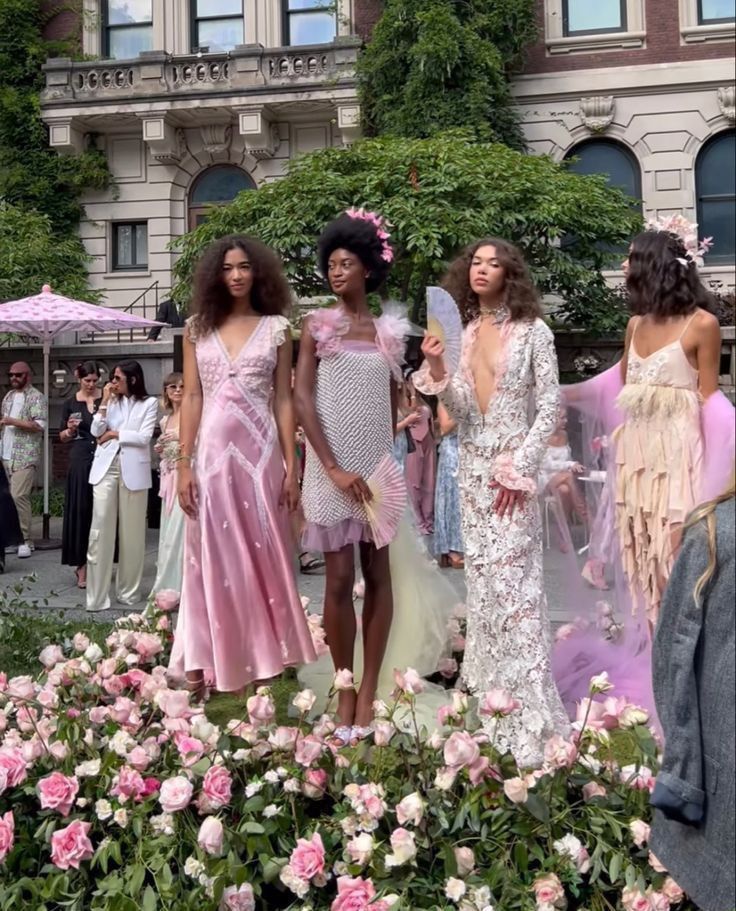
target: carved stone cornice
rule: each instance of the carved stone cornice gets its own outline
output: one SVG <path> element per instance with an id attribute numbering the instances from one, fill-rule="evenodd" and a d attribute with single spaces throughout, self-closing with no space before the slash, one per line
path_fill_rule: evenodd
<path id="1" fill-rule="evenodd" d="M 280 139 L 277 125 L 272 122 L 271 114 L 265 105 L 254 105 L 237 109 L 239 132 L 244 138 L 247 151 L 254 159 L 261 160 L 273 157 L 280 144 Z"/>
<path id="2" fill-rule="evenodd" d="M 165 164 L 177 164 L 182 158 L 186 151 L 186 144 L 183 130 L 176 128 L 164 114 L 147 115 L 140 115 L 143 139 L 155 160 Z"/>
<path id="3" fill-rule="evenodd" d="M 215 159 L 228 160 L 230 147 L 232 138 L 232 125 L 229 123 L 214 123 L 200 126 L 200 133 L 204 149 Z"/>
<path id="4" fill-rule="evenodd" d="M 736 86 L 732 85 L 718 88 L 717 93 L 717 98 L 720 111 L 724 118 L 733 124 L 736 120 Z"/>

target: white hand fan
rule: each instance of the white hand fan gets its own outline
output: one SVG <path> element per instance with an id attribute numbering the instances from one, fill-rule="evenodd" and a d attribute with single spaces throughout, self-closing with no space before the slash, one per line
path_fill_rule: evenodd
<path id="1" fill-rule="evenodd" d="M 392 455 L 386 455 L 366 483 L 374 496 L 372 500 L 363 504 L 371 529 L 375 546 L 379 549 L 389 544 L 394 538 L 407 506 L 407 490 L 402 470 Z"/>
<path id="2" fill-rule="evenodd" d="M 455 373 L 459 366 L 461 357 L 463 328 L 459 310 L 452 296 L 442 288 L 436 287 L 427 287 L 427 325 L 428 333 L 440 339 L 445 347 L 445 363 L 450 374 Z"/>

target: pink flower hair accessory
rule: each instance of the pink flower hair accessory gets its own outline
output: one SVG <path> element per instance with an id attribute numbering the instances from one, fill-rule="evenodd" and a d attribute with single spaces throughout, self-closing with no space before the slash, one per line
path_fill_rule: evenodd
<path id="1" fill-rule="evenodd" d="M 390 263 L 394 261 L 394 253 L 393 248 L 389 242 L 390 234 L 387 229 L 387 223 L 383 217 L 374 212 L 369 211 L 362 207 L 360 208 L 350 207 L 345 213 L 351 218 L 368 222 L 374 226 L 378 237 L 382 243 L 382 258 L 385 262 Z"/>
<path id="2" fill-rule="evenodd" d="M 690 221 L 681 214 L 674 214 L 669 216 L 662 216 L 658 218 L 650 218 L 647 222 L 647 230 L 658 232 L 664 231 L 675 235 L 680 238 L 686 250 L 687 259 L 679 257 L 677 258 L 681 265 L 688 266 L 691 262 L 701 266 L 704 257 L 713 245 L 713 238 L 709 237 L 698 240 L 698 224 Z"/>

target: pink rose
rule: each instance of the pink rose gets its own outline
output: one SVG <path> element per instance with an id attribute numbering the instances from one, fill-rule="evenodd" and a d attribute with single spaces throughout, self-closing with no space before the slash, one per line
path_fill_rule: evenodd
<path id="1" fill-rule="evenodd" d="M 137 801 L 142 799 L 142 795 L 145 789 L 145 784 L 144 780 L 138 771 L 127 765 L 123 765 L 113 780 L 113 786 L 110 791 L 110 795 L 118 797 L 122 803 L 131 798 Z"/>
<path id="2" fill-rule="evenodd" d="M 627 888 L 622 891 L 622 904 L 625 911 L 651 911 L 651 905 L 648 897 L 637 888 Z"/>
<path id="3" fill-rule="evenodd" d="M 199 830 L 197 838 L 197 842 L 200 848 L 206 853 L 213 856 L 218 856 L 222 853 L 223 839 L 224 834 L 222 822 L 217 818 L 213 816 L 208 816 L 202 823 Z"/>
<path id="4" fill-rule="evenodd" d="M 247 700 L 247 709 L 250 720 L 253 724 L 268 724 L 273 721 L 275 714 L 275 707 L 272 699 L 269 694 L 262 693 L 258 693 Z"/>
<path id="5" fill-rule="evenodd" d="M 667 897 L 662 892 L 650 889 L 647 893 L 649 899 L 651 911 L 669 911 L 670 903 Z"/>
<path id="6" fill-rule="evenodd" d="M 542 905 L 546 905 L 559 908 L 564 908 L 566 904 L 565 891 L 557 875 L 553 873 L 537 876 L 533 884 L 533 888 L 538 906 Z"/>
<path id="7" fill-rule="evenodd" d="M 55 809 L 64 817 L 69 815 L 77 795 L 79 788 L 78 782 L 75 776 L 68 777 L 57 771 L 41 779 L 37 784 L 41 807 L 45 809 Z"/>
<path id="8" fill-rule="evenodd" d="M 596 782 L 589 782 L 583 786 L 582 791 L 583 797 L 586 802 L 598 797 L 605 797 L 607 793 L 606 788 Z"/>
<path id="9" fill-rule="evenodd" d="M 331 906 L 331 911 L 366 911 L 375 895 L 375 889 L 371 880 L 364 880 L 360 878 L 352 878 L 348 876 L 342 876 L 337 878 L 337 896 Z"/>
<path id="10" fill-rule="evenodd" d="M 341 669 L 336 672 L 334 679 L 333 688 L 337 691 L 344 691 L 354 689 L 355 685 L 352 671 L 345 669 Z"/>
<path id="11" fill-rule="evenodd" d="M 196 764 L 202 756 L 204 752 L 204 745 L 199 739 L 185 735 L 175 737 L 175 742 L 181 758 L 183 767 L 190 767 Z"/>
<path id="12" fill-rule="evenodd" d="M 128 763 L 135 769 L 140 772 L 143 772 L 150 765 L 151 759 L 145 749 L 141 746 L 135 746 L 127 755 Z"/>
<path id="13" fill-rule="evenodd" d="M 394 680 L 398 688 L 406 695 L 416 695 L 420 694 L 425 690 L 426 686 L 425 682 L 415 669 L 411 668 L 407 668 L 405 672 L 401 672 L 397 669 L 394 670 Z"/>
<path id="14" fill-rule="evenodd" d="M 138 655 L 145 660 L 148 661 L 163 651 L 163 646 L 160 637 L 155 633 L 136 633 L 134 648 Z"/>
<path id="15" fill-rule="evenodd" d="M 144 780 L 144 790 L 141 792 L 140 799 L 144 800 L 148 797 L 158 792 L 160 788 L 160 783 L 158 779 L 154 777 L 146 777 Z"/>
<path id="16" fill-rule="evenodd" d="M 74 649 L 79 652 L 84 652 L 90 646 L 90 640 L 88 636 L 82 632 L 78 632 L 73 637 L 72 641 Z"/>
<path id="17" fill-rule="evenodd" d="M 321 769 L 309 769 L 306 773 L 303 787 L 304 795 L 312 799 L 320 799 L 325 793 L 328 777 L 326 771 Z"/>
<path id="18" fill-rule="evenodd" d="M 411 861 L 416 857 L 417 849 L 414 834 L 401 826 L 393 831 L 390 837 L 390 842 L 392 849 L 392 853 L 386 856 L 385 863 L 387 868 L 400 866 Z"/>
<path id="19" fill-rule="evenodd" d="M 218 809 L 225 806 L 230 802 L 232 794 L 232 779 L 229 771 L 222 766 L 214 765 L 208 769 L 204 777 L 202 787 L 202 791 L 210 806 L 214 809 Z"/>
<path id="20" fill-rule="evenodd" d="M 514 699 L 506 690 L 500 689 L 493 689 L 483 694 L 481 698 L 479 709 L 479 714 L 498 718 L 506 716 L 512 713 L 520 708 L 521 704 L 518 700 Z"/>
<path id="21" fill-rule="evenodd" d="M 396 807 L 396 813 L 399 824 L 403 826 L 409 823 L 415 826 L 420 825 L 424 815 L 425 802 L 419 793 L 415 792 L 404 797 Z"/>
<path id="22" fill-rule="evenodd" d="M 154 600 L 155 607 L 162 612 L 167 612 L 175 610 L 179 604 L 180 598 L 180 593 L 171 589 L 163 589 L 156 593 Z"/>
<path id="23" fill-rule="evenodd" d="M 5 778 L 5 787 L 13 788 L 25 781 L 28 774 L 26 770 L 26 762 L 20 750 L 16 747 L 3 747 L 0 751 L 0 781 Z M 2 793 L 2 788 L 0 788 L 0 793 Z"/>
<path id="24" fill-rule="evenodd" d="M 577 747 L 573 744 L 556 734 L 547 741 L 544 750 L 544 759 L 546 764 L 557 769 L 572 767 L 577 757 Z"/>
<path id="25" fill-rule="evenodd" d="M 180 775 L 166 780 L 161 784 L 159 801 L 164 811 L 169 813 L 183 810 L 188 806 L 191 800 L 193 791 L 193 787 L 190 781 L 185 777 Z"/>
<path id="26" fill-rule="evenodd" d="M 650 825 L 639 819 L 636 819 L 630 822 L 629 827 L 634 843 L 637 847 L 641 848 L 649 842 L 651 828 Z"/>
<path id="27" fill-rule="evenodd" d="M 504 792 L 510 801 L 516 804 L 521 804 L 525 803 L 528 797 L 528 785 L 526 781 L 518 776 L 504 780 L 503 787 Z"/>
<path id="28" fill-rule="evenodd" d="M 312 735 L 308 735 L 305 737 L 300 738 L 295 753 L 295 759 L 298 764 L 306 768 L 310 766 L 320 758 L 323 752 L 324 747 L 320 740 Z"/>
<path id="29" fill-rule="evenodd" d="M 27 675 L 12 677 L 8 682 L 6 690 L 6 694 L 11 700 L 26 701 L 33 699 L 35 694 L 35 685 L 32 677 Z"/>
<path id="30" fill-rule="evenodd" d="M 290 858 L 289 864 L 294 874 L 301 880 L 310 881 L 315 877 L 324 873 L 325 865 L 325 853 L 323 844 L 320 834 L 315 832 L 310 840 L 299 838 Z"/>
<path id="31" fill-rule="evenodd" d="M 189 693 L 183 690 L 160 689 L 156 695 L 155 700 L 161 710 L 168 718 L 175 719 L 186 717 L 190 714 L 189 697 Z"/>
<path id="32" fill-rule="evenodd" d="M 480 749 L 478 744 L 468 732 L 464 731 L 456 731 L 450 735 L 444 746 L 444 758 L 447 765 L 456 768 L 463 768 L 471 765 L 480 757 Z"/>
<path id="33" fill-rule="evenodd" d="M 454 852 L 458 873 L 461 879 L 471 874 L 475 867 L 475 856 L 473 850 L 468 847 L 455 847 Z"/>
<path id="34" fill-rule="evenodd" d="M 225 888 L 222 894 L 219 911 L 255 911 L 256 907 L 254 894 L 252 886 L 248 883 L 244 883 L 238 887 L 234 886 L 229 886 Z"/>
<path id="35" fill-rule="evenodd" d="M 74 820 L 70 825 L 53 833 L 51 837 L 51 859 L 54 865 L 63 871 L 70 868 L 79 869 L 80 863 L 89 859 L 93 856 L 94 850 L 88 834 L 91 827 L 91 823 Z"/>
<path id="36" fill-rule="evenodd" d="M 284 726 L 280 726 L 270 733 L 268 740 L 275 750 L 290 752 L 294 750 L 299 732 L 298 728 Z"/>
<path id="37" fill-rule="evenodd" d="M 116 700 L 110 710 L 110 718 L 118 724 L 126 724 L 129 720 L 132 713 L 137 713 L 138 708 L 135 702 L 129 698 L 120 696 Z"/>
<path id="38" fill-rule="evenodd" d="M 659 873 L 668 873 L 667 869 L 652 851 L 650 851 L 648 857 L 648 862 L 652 869 Z"/>
<path id="39" fill-rule="evenodd" d="M 0 863 L 3 863 L 8 854 L 12 851 L 14 844 L 14 819 L 12 811 L 8 811 L 4 815 L 0 817 Z"/>
<path id="40" fill-rule="evenodd" d="M 661 889 L 662 893 L 668 900 L 670 904 L 675 905 L 681 903 L 685 898 L 685 893 L 672 877 L 668 876 L 664 882 Z"/>
<path id="41" fill-rule="evenodd" d="M 60 662 L 64 661 L 64 655 L 60 645 L 48 645 L 43 649 L 39 655 L 39 661 L 43 664 L 46 669 L 50 669 Z"/>

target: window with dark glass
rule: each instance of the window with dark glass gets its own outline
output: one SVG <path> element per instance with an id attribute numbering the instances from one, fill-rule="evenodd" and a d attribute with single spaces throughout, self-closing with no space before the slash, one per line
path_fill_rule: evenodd
<path id="1" fill-rule="evenodd" d="M 736 131 L 727 131 L 716 136 L 704 145 L 696 160 L 695 173 L 698 219 L 698 233 L 700 237 L 713 237 L 713 245 L 705 258 L 708 264 L 726 263 L 732 264 L 736 258 Z"/>
<path id="2" fill-rule="evenodd" d="M 115 59 L 135 59 L 141 52 L 152 50 L 153 38 L 152 0 L 106 0 L 103 10 L 104 18 L 104 56 Z"/>
<path id="3" fill-rule="evenodd" d="M 736 20 L 736 0 L 698 0 L 698 18 L 699 24 L 717 24 Z"/>
<path id="4" fill-rule="evenodd" d="M 333 42 L 336 36 L 337 26 L 336 0 L 283 0 L 284 6 L 284 44 L 292 46 L 302 45 L 325 44 Z"/>
<path id="5" fill-rule="evenodd" d="M 563 0 L 563 32 L 564 36 L 586 35 L 611 32 L 625 31 L 627 27 L 627 17 L 626 0 Z"/>
<path id="6" fill-rule="evenodd" d="M 600 175 L 605 177 L 609 185 L 618 189 L 631 198 L 631 207 L 641 212 L 641 169 L 638 161 L 631 151 L 615 141 L 604 139 L 594 139 L 580 144 L 571 149 L 565 157 L 569 162 L 568 168 L 571 172 L 582 175 Z M 572 247 L 575 243 L 574 236 L 567 236 L 562 239 L 562 247 Z M 615 249 L 599 244 L 599 249 L 612 253 L 623 253 L 625 248 Z"/>
<path id="7" fill-rule="evenodd" d="M 189 222 L 190 230 L 205 222 L 212 206 L 222 206 L 232 201 L 241 191 L 256 189 L 256 184 L 249 174 L 234 165 L 223 165 L 210 168 L 201 173 L 194 182 L 189 197 Z"/>
<path id="8" fill-rule="evenodd" d="M 206 47 L 209 52 L 226 52 L 244 43 L 244 25 L 243 0 L 192 0 L 192 15 L 193 19 L 192 38 L 193 50 Z"/>
<path id="9" fill-rule="evenodd" d="M 148 253 L 147 222 L 113 223 L 112 230 L 113 254 L 113 270 L 126 270 L 146 269 L 148 265 Z"/>

